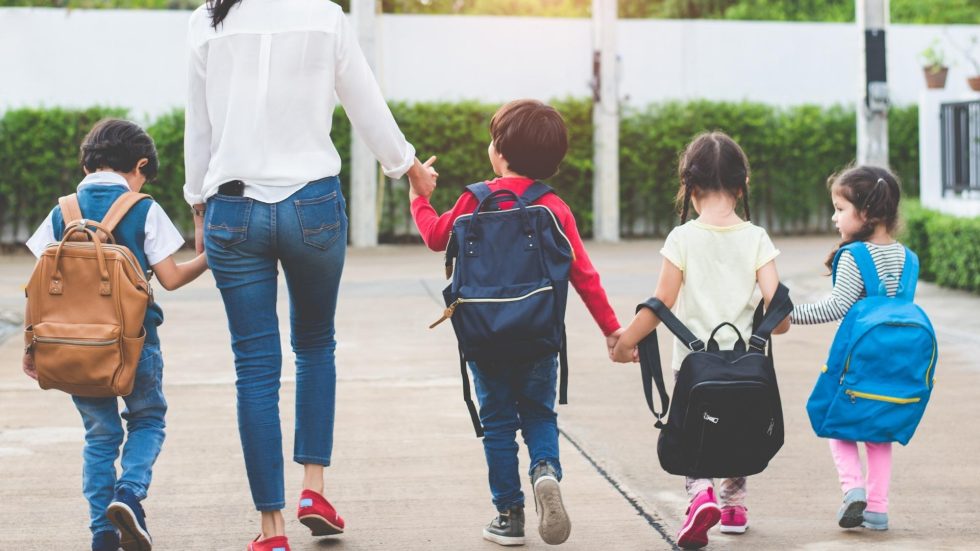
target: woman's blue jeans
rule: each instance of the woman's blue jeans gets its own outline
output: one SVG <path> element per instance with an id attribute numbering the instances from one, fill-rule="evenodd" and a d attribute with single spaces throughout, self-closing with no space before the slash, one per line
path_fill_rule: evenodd
<path id="1" fill-rule="evenodd" d="M 553 355 L 523 364 L 503 366 L 487 365 L 482 370 L 474 361 L 469 363 L 479 404 L 479 414 L 485 433 L 483 442 L 488 468 L 488 479 L 494 505 L 501 512 L 524 503 L 524 495 L 521 489 L 516 432 L 520 430 L 530 456 L 529 474 L 540 460 L 546 461 L 556 470 L 559 480 L 562 474 L 559 457 L 557 414 L 554 410 L 558 367 L 557 356 Z"/>
<path id="2" fill-rule="evenodd" d="M 125 408 L 120 415 L 117 397 L 96 398 L 73 396 L 73 400 L 81 416 L 85 429 L 85 444 L 83 454 L 83 493 L 89 503 L 90 515 L 90 528 L 93 534 L 115 529 L 106 516 L 106 510 L 113 498 L 115 489 L 125 486 L 139 499 L 145 499 L 152 477 L 152 468 L 161 450 L 165 437 L 165 417 L 167 406 L 162 387 L 163 362 L 159 344 L 144 344 L 137 367 L 132 393 L 122 398 Z M 115 462 L 120 453 L 122 446 L 121 473 L 117 480 Z M 121 423 L 126 420 L 125 434 Z"/>
<path id="3" fill-rule="evenodd" d="M 239 429 L 253 502 L 259 511 L 275 511 L 285 508 L 282 436 L 279 413 L 279 396 L 282 358 L 278 317 L 276 312 L 278 267 L 281 262 L 289 293 L 292 348 L 296 356 L 296 384 L 294 461 L 303 464 L 329 465 L 332 453 L 336 379 L 334 319 L 339 285 L 345 258 L 348 222 L 338 177 L 330 177 L 310 183 L 280 203 L 270 204 L 239 196 L 214 195 L 208 200 L 205 218 L 205 244 L 209 264 L 225 305 L 235 362 Z"/>

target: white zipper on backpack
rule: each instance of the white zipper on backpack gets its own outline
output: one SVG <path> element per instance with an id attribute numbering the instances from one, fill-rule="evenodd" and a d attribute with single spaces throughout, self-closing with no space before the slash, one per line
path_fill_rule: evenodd
<path id="1" fill-rule="evenodd" d="M 464 303 L 500 303 L 520 301 L 539 293 L 547 291 L 553 290 L 553 286 L 546 286 L 541 288 L 537 289 L 519 297 L 507 298 L 465 298 L 461 297 L 457 299 L 446 308 L 441 318 L 440 318 L 428 327 L 431 329 L 452 317 L 457 306 Z"/>

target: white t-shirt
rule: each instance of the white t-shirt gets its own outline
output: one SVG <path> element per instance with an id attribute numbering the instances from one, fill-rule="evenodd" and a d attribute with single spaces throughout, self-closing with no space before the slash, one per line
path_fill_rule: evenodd
<path id="1" fill-rule="evenodd" d="M 166 259 L 180 249 L 185 243 L 183 236 L 160 206 L 154 201 L 147 214 L 144 229 L 144 252 L 150 267 Z M 52 211 L 25 244 L 36 257 L 40 257 L 47 245 L 56 241 L 52 220 Z M 111 172 L 96 172 L 88 175 L 77 187 L 78 192 L 85 186 L 95 185 L 122 186 L 129 190 L 127 182 L 122 176 Z"/>
<path id="2" fill-rule="evenodd" d="M 765 229 L 746 221 L 729 227 L 713 226 L 692 220 L 671 230 L 660 253 L 683 272 L 683 281 L 674 313 L 706 345 L 712 330 L 723 322 L 733 323 L 741 333 L 744 341 L 751 336 L 753 315 L 762 293 L 756 294 L 757 284 L 756 271 L 779 255 Z M 724 327 L 714 336 L 721 350 L 731 349 L 737 337 L 730 327 Z M 672 367 L 676 371 L 689 350 L 680 341 L 675 339 Z"/>

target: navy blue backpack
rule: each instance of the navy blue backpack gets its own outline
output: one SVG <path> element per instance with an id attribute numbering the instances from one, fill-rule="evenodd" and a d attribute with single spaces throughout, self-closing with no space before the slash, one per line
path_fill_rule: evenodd
<path id="1" fill-rule="evenodd" d="M 934 384 L 937 344 L 934 330 L 924 311 L 913 302 L 918 277 L 919 265 L 917 256 L 907 248 L 896 297 L 888 297 L 885 286 L 880 280 L 870 253 L 863 241 L 844 246 L 834 258 L 834 280 L 840 255 L 847 249 L 854 256 L 865 286 L 867 297 L 858 301 L 846 314 L 837 332 L 828 357 L 807 404 L 811 425 L 818 436 L 851 441 L 908 443 L 922 417 Z"/>
<path id="2" fill-rule="evenodd" d="M 535 182 L 520 196 L 509 190 L 493 191 L 483 182 L 467 186 L 467 190 L 475 195 L 479 203 L 472 214 L 463 215 L 455 220 L 446 253 L 446 274 L 453 279 L 443 292 L 446 309 L 441 319 L 432 324 L 430 328 L 450 318 L 458 341 L 464 398 L 478 438 L 484 434 L 470 392 L 466 361 L 476 362 L 482 369 L 505 369 L 511 364 L 535 360 L 554 353 L 560 354 L 561 368 L 558 403 L 567 404 L 567 360 L 564 323 L 570 266 L 574 256 L 571 244 L 554 214 L 545 206 L 531 204 L 554 190 L 540 182 Z M 500 202 L 514 202 L 510 208 L 500 209 Z"/>

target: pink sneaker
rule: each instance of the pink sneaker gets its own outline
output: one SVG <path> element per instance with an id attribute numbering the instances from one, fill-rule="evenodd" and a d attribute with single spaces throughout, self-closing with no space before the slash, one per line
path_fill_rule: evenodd
<path id="1" fill-rule="evenodd" d="M 748 529 L 747 514 L 747 509 L 742 506 L 726 506 L 721 509 L 721 517 L 720 530 L 722 533 L 737 534 L 742 534 Z"/>
<path id="2" fill-rule="evenodd" d="M 717 504 L 712 488 L 708 488 L 695 496 L 687 511 L 687 518 L 678 535 L 677 545 L 685 549 L 695 549 L 705 547 L 708 543 L 707 531 L 718 522 L 721 516 L 721 512 Z"/>

